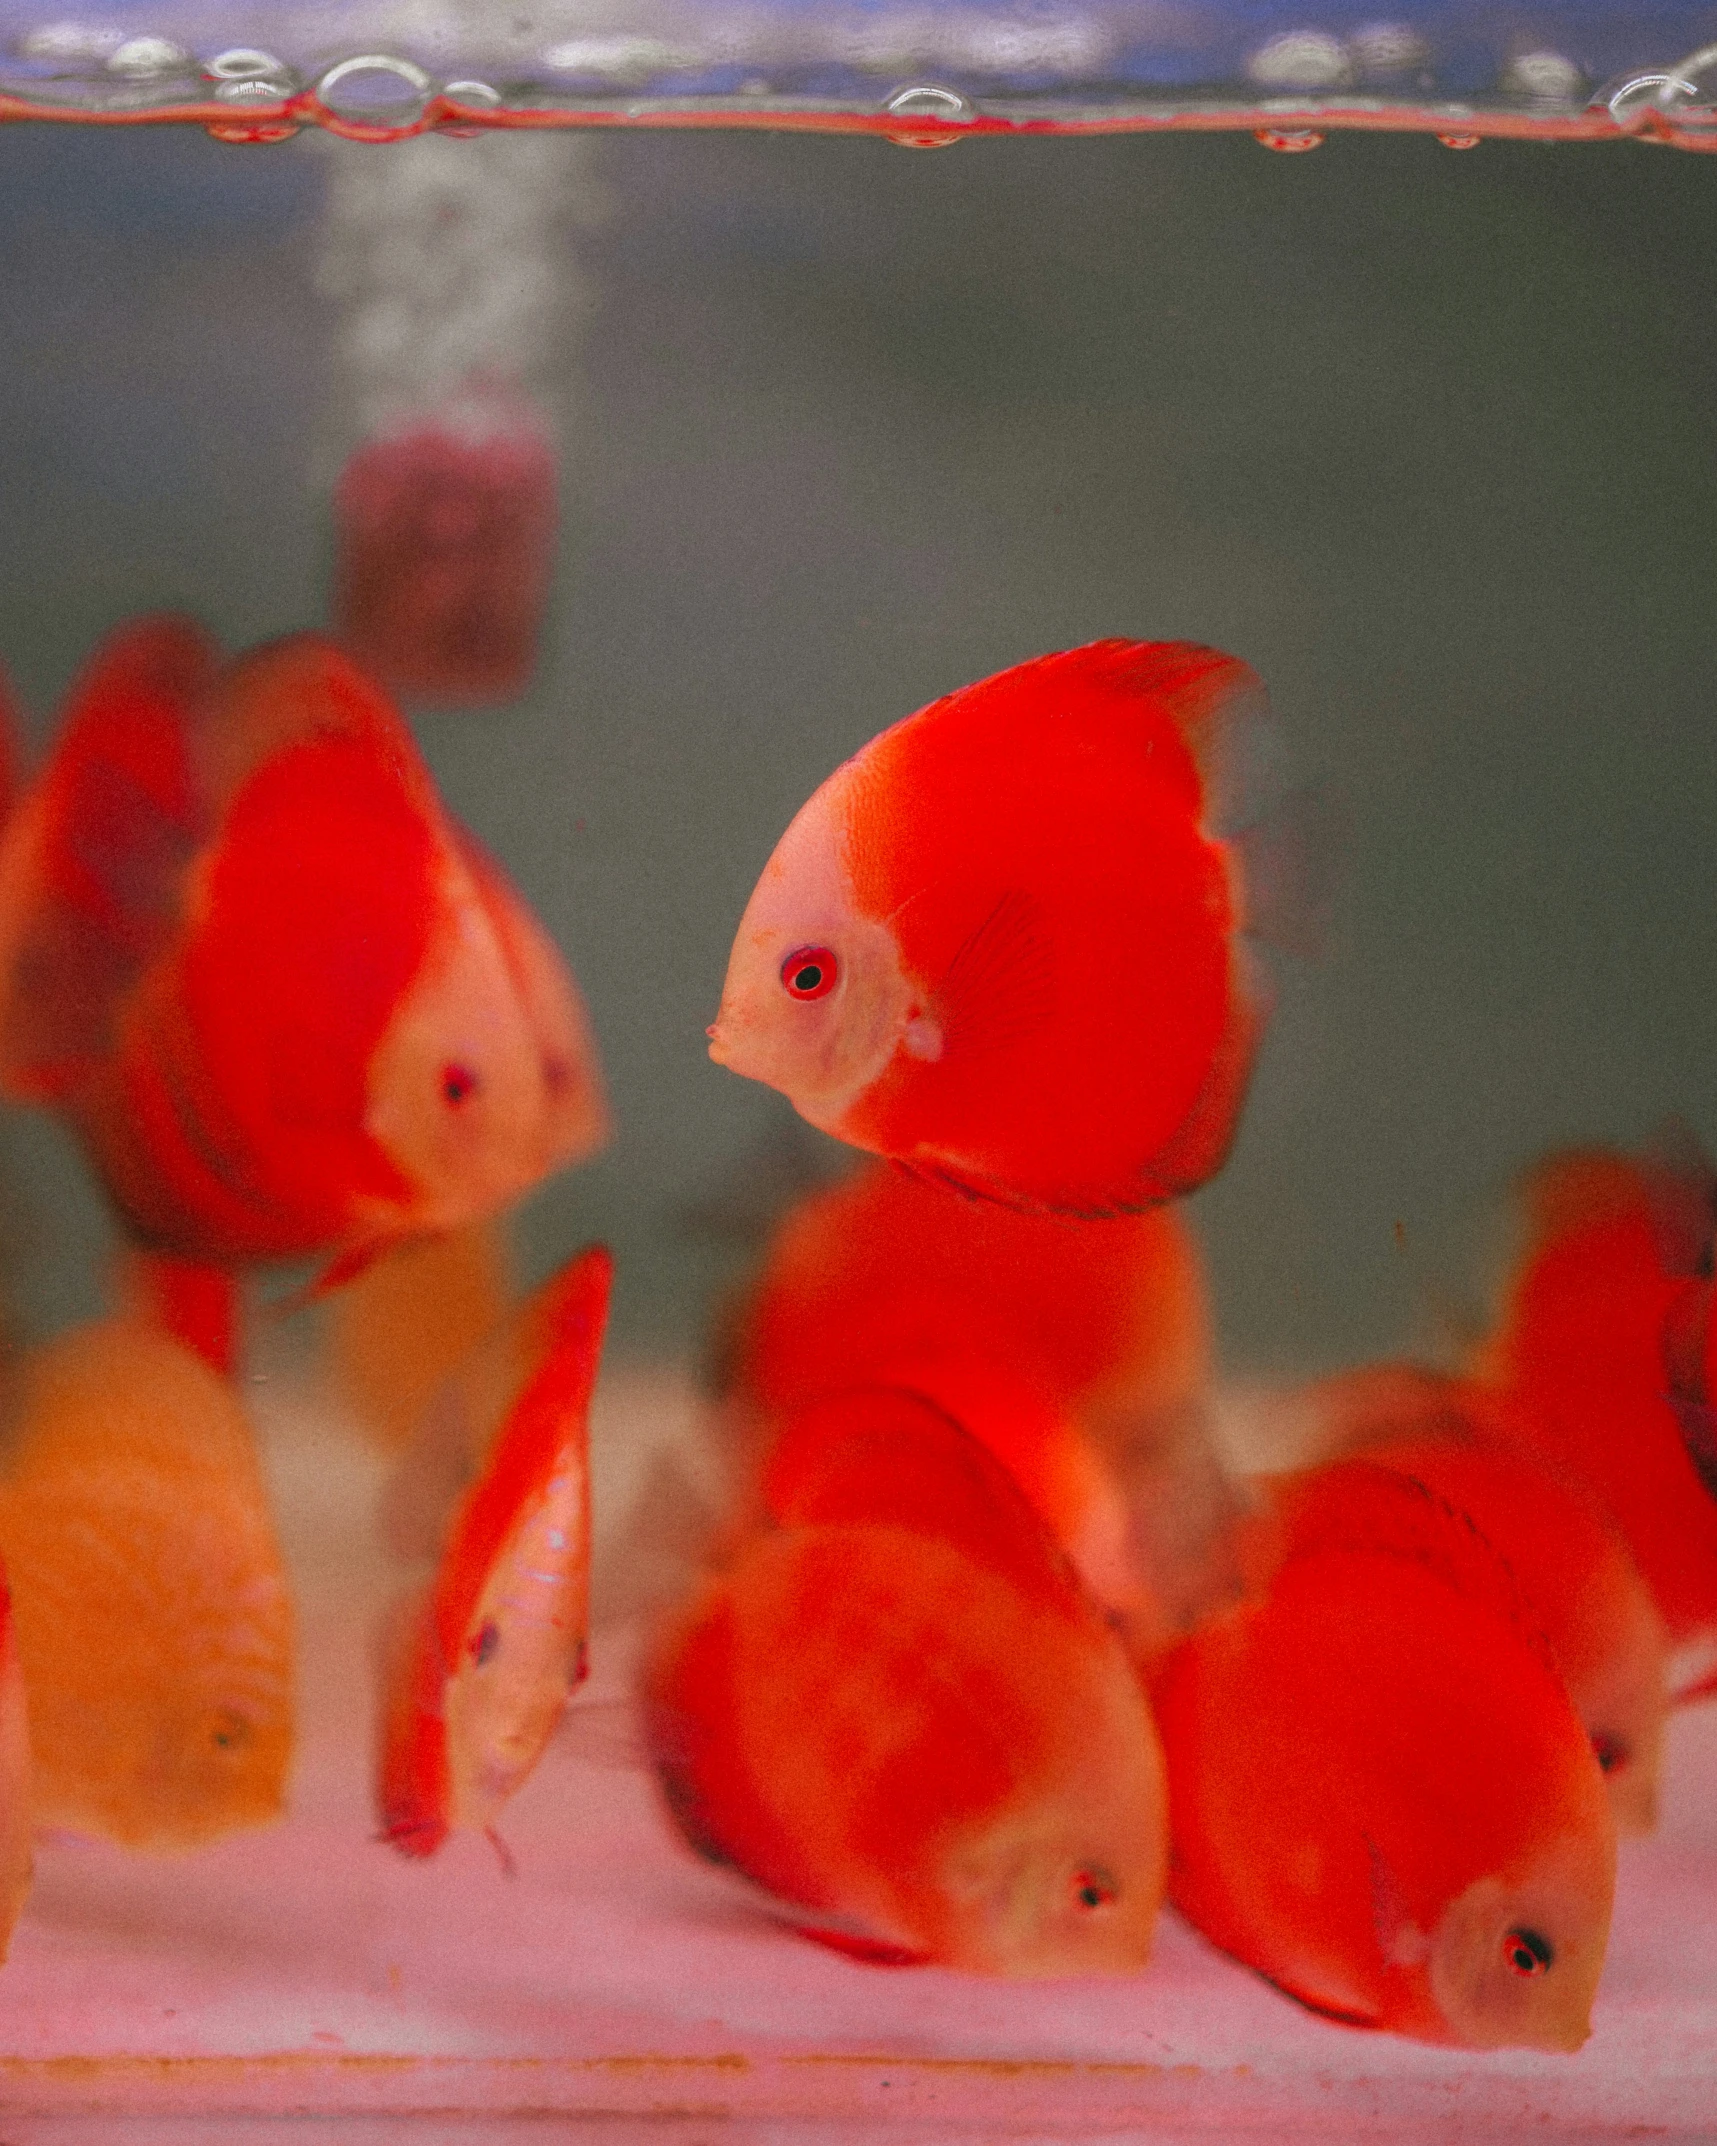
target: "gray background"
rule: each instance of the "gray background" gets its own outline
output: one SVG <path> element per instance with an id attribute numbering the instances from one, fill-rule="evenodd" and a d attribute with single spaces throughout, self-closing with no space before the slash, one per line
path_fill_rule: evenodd
<path id="1" fill-rule="evenodd" d="M 1344 831 L 1336 918 L 1319 961 L 1292 965 L 1234 1162 L 1201 1199 L 1231 1361 L 1243 1368 L 1314 1366 L 1426 1338 L 1470 1297 L 1498 1190 L 1536 1148 L 1576 1136 L 1637 1139 L 1673 1109 L 1707 1130 L 1717 1011 L 1715 680 L 1717 676 L 1717 168 L 1665 150 L 1491 145 L 1457 156 L 1422 138 L 1335 138 L 1314 156 L 1268 156 L 1246 137 L 972 144 L 913 156 L 879 143 L 655 134 L 597 147 L 612 213 L 577 245 L 596 303 L 568 373 L 569 507 L 548 659 L 529 702 L 503 714 L 426 716 L 418 729 L 451 802 L 504 857 L 569 954 L 591 1002 L 622 1127 L 607 1157 L 538 1196 L 523 1223 L 531 1271 L 600 1230 L 621 1254 L 618 1331 L 633 1349 L 688 1349 L 733 1252 L 688 1225 L 684 1211 L 763 1171 L 785 1135 L 779 1100 L 708 1065 L 702 1050 L 734 921 L 779 829 L 827 769 L 887 721 L 973 675 L 1104 632 L 1210 638 L 1257 664 Z M 334 387 L 332 310 L 312 281 L 322 163 L 299 148 L 227 149 L 196 135 L 5 127 L 0 149 L 0 645 L 39 721 L 95 634 L 140 606 L 188 603 L 237 641 L 319 619 L 330 550 L 314 469 Z M 41 1331 L 94 1306 L 105 1225 L 57 1131 L 15 1112 L 0 1119 L 12 1288 L 24 1325 Z"/>

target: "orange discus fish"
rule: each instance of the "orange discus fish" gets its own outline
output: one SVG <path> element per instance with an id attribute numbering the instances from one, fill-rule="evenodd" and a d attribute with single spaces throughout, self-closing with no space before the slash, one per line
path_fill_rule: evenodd
<path id="1" fill-rule="evenodd" d="M 1667 1637 L 1648 1591 L 1621 1539 L 1594 1500 L 1521 1448 L 1518 1414 L 1481 1386 L 1404 1365 L 1384 1365 L 1342 1375 L 1313 1388 L 1308 1397 L 1332 1453 L 1350 1453 L 1413 1478 L 1472 1518 L 1514 1571 L 1556 1659 L 1557 1667 L 1591 1738 L 1620 1828 L 1646 1832 L 1655 1825 L 1667 1696 Z"/>
<path id="2" fill-rule="evenodd" d="M 808 1525 L 757 1535 L 659 1632 L 645 1678 L 647 1736 L 669 1812 L 693 1849 L 764 1887 L 808 1936 L 883 1964 L 931 1960 L 987 1973 L 1027 1976 L 1129 1970 L 1145 1960 L 1164 1883 L 1165 1827 L 1161 1760 L 1146 1704 L 1112 1633 L 1061 1587 L 1020 1587 L 1001 1569 L 932 1534 L 894 1525 Z"/>
<path id="3" fill-rule="evenodd" d="M 329 1370 L 335 1388 L 364 1429 L 384 1449 L 399 1451 L 409 1440 L 435 1391 L 467 1355 L 503 1320 L 512 1295 L 504 1223 L 496 1217 L 463 1229 L 409 1241 L 391 1250 L 336 1293 L 327 1307 Z"/>
<path id="4" fill-rule="evenodd" d="M 232 1265 L 334 1252 L 336 1277 L 402 1237 L 453 1228 L 496 1210 L 600 1141 L 606 1125 L 594 1055 L 573 984 L 517 895 L 441 806 L 405 725 L 383 694 L 331 645 L 306 635 L 269 645 L 228 665 L 191 621 L 158 617 L 118 630 L 77 683 L 57 747 L 0 841 L 0 1089 L 15 1099 L 55 1105 L 69 1117 L 125 1219 L 144 1244 L 188 1259 Z"/>
<path id="5" fill-rule="evenodd" d="M 860 1385 L 899 1383 L 935 1398 L 1006 1464 L 1099 1598 L 1141 1636 L 1160 1638 L 1185 1625 L 1220 1587 L 1221 1542 L 1234 1507 L 1202 1415 L 1212 1353 L 1210 1312 L 1196 1242 L 1180 1213 L 1165 1207 L 1095 1225 L 959 1200 L 888 1166 L 872 1165 L 799 1203 L 776 1234 L 763 1268 L 728 1323 L 721 1367 L 734 1426 L 754 1444 L 806 1403 Z"/>
<path id="6" fill-rule="evenodd" d="M 1498 1325 L 1475 1365 L 1476 1373 L 1516 1401 L 1531 1445 L 1592 1488 L 1620 1528 L 1676 1642 L 1717 1633 L 1717 1421 L 1711 1410 L 1717 1354 L 1712 1318 L 1712 1200 L 1705 1165 L 1592 1150 L 1553 1154 L 1530 1172 L 1520 1192 L 1527 1241 L 1504 1294 Z"/>
<path id="7" fill-rule="evenodd" d="M 432 1855 L 455 1825 L 491 1831 L 502 1807 L 532 1772 L 585 1671 L 589 1560 L 588 1422 L 611 1288 L 612 1260 L 604 1248 L 585 1250 L 532 1296 L 453 1381 L 446 1402 L 468 1452 L 487 1455 L 453 1515 L 434 1581 L 397 1612 L 383 1700 L 378 1795 L 383 1838 L 411 1857 Z"/>
<path id="8" fill-rule="evenodd" d="M 134 1321 L 115 1319 L 76 1330 L 23 1361 L 0 1465 L 0 1549 L 9 1575 L 34 1757 L 34 1804 L 38 1820 L 153 1850 L 186 1849 L 235 1828 L 265 1824 L 280 1815 L 293 1737 L 293 1621 L 286 1580 L 248 1425 L 229 1388 L 194 1351 Z"/>
<path id="9" fill-rule="evenodd" d="M 25 1690 L 16 1639 L 14 1614 L 4 1575 L 0 1570 L 0 1962 L 4 1959 L 32 1879 L 33 1788 Z"/>
<path id="10" fill-rule="evenodd" d="M 1466 1515 L 1417 1480 L 1351 1461 L 1284 1482 L 1277 1493 L 1275 1566 L 1263 1595 L 1199 1631 L 1168 1657 L 1152 1688 L 1167 1759 L 1173 1843 L 1171 1899 L 1215 1943 L 1318 2012 L 1347 2023 L 1460 2046 L 1574 2050 L 1584 2043 L 1607 1940 L 1615 1870 L 1615 1832 L 1602 1772 L 1510 1572 Z"/>
<path id="11" fill-rule="evenodd" d="M 1195 1188 L 1219 1168 L 1230 1145 L 1268 1004 L 1242 936 L 1248 923 L 1238 850 L 1225 836 L 1221 790 L 1239 722 L 1262 713 L 1262 686 L 1243 662 L 1194 644 L 1107 641 L 1025 663 L 942 699 L 882 733 L 824 783 L 795 818 L 763 872 L 739 927 L 710 1044 L 716 1062 L 782 1090 L 812 1125 L 962 1191 L 1020 1208 L 1102 1217 L 1137 1211 Z"/>

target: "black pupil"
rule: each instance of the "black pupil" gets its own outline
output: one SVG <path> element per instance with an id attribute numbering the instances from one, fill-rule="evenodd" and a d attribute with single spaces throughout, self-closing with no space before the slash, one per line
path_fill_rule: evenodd
<path id="1" fill-rule="evenodd" d="M 819 964 L 806 964 L 797 971 L 794 978 L 795 988 L 807 993 L 816 990 L 823 980 L 823 971 Z"/>
<path id="2" fill-rule="evenodd" d="M 486 1621 L 477 1634 L 471 1649 L 476 1664 L 481 1667 L 492 1658 L 499 1644 L 499 1631 L 494 1621 Z"/>
<path id="3" fill-rule="evenodd" d="M 1606 1774 L 1616 1771 L 1626 1764 L 1628 1754 L 1625 1746 L 1618 1740 L 1600 1733 L 1592 1738 L 1595 1755 L 1601 1770 Z"/>
<path id="4" fill-rule="evenodd" d="M 1115 1899 L 1115 1888 L 1113 1882 L 1100 1872 L 1081 1872 L 1076 1879 L 1076 1897 L 1082 1906 L 1093 1910 Z"/>
<path id="5" fill-rule="evenodd" d="M 473 1092 L 477 1084 L 475 1075 L 466 1067 L 454 1065 L 445 1069 L 443 1076 L 443 1090 L 445 1099 L 451 1104 L 461 1103 Z"/>
<path id="6" fill-rule="evenodd" d="M 1507 1942 L 1509 1960 L 1516 1972 L 1528 1976 L 1537 1974 L 1548 1968 L 1552 1961 L 1552 1952 L 1548 1942 L 1535 1932 L 1527 1931 L 1510 1932 Z"/>

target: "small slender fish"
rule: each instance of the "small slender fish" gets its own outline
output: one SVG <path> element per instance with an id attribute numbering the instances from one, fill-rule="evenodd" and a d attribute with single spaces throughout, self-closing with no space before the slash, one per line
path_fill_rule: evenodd
<path id="1" fill-rule="evenodd" d="M 1517 1403 L 1524 1434 L 1537 1452 L 1591 1487 L 1622 1532 L 1675 1643 L 1717 1634 L 1717 1418 L 1712 1408 L 1717 1357 L 1711 1310 L 1713 1207 L 1709 1167 L 1701 1157 L 1577 1150 L 1551 1155 L 1530 1171 L 1517 1194 L 1524 1242 L 1503 1294 L 1495 1330 L 1475 1360 L 1474 1373 Z"/>
<path id="2" fill-rule="evenodd" d="M 1168 1768 L 1173 1845 L 1170 1897 L 1208 1938 L 1315 2011 L 1346 2023 L 1469 2048 L 1524 2047 L 1570 2052 L 1584 2043 L 1607 1940 L 1615 1873 L 1615 1828 L 1601 1769 L 1511 1572 L 1467 1515 L 1420 1481 L 1352 1460 L 1278 1485 L 1273 1565 L 1261 1594 L 1193 1635 L 1166 1659 L 1152 1685 Z"/>
<path id="3" fill-rule="evenodd" d="M 739 926 L 710 1043 L 715 1062 L 781 1090 L 812 1125 L 947 1186 L 1010 1206 L 1095 1217 L 1134 1212 L 1195 1189 L 1224 1162 L 1268 1011 L 1268 994 L 1242 940 L 1249 923 L 1239 849 L 1223 830 L 1242 728 L 1262 717 L 1263 687 L 1245 663 L 1195 644 L 1106 641 L 1027 662 L 946 697 L 883 732 L 824 783 L 795 818 L 764 870 Z"/>
<path id="4" fill-rule="evenodd" d="M 743 1448 L 761 1448 L 799 1408 L 852 1387 L 894 1382 L 933 1397 L 1005 1463 L 1100 1600 L 1140 1643 L 1158 1643 L 1184 1628 L 1232 1583 L 1224 1543 L 1237 1509 L 1202 1411 L 1212 1358 L 1211 1320 L 1198 1245 L 1181 1213 L 1167 1206 L 1093 1225 L 958 1199 L 889 1166 L 873 1164 L 797 1203 L 776 1232 L 760 1271 L 727 1318 L 720 1349 L 727 1422 Z"/>
<path id="5" fill-rule="evenodd" d="M 494 1211 L 602 1139 L 606 1122 L 594 1052 L 575 989 L 540 928 L 479 846 L 445 814 L 405 724 L 380 689 L 329 643 L 298 635 L 228 663 L 193 621 L 163 616 L 118 629 L 76 683 L 55 749 L 0 838 L 0 1092 L 59 1110 L 72 1124 L 126 1223 L 142 1245 L 190 1260 L 231 1265 L 331 1254 L 330 1283 L 403 1238 L 458 1227 Z"/>
<path id="6" fill-rule="evenodd" d="M 457 1424 L 457 1444 L 478 1458 L 478 1473 L 456 1504 L 432 1584 L 400 1605 L 387 1638 L 377 1790 L 382 1838 L 410 1857 L 433 1855 L 455 1826 L 493 1832 L 500 1810 L 531 1774 L 585 1672 L 590 1540 L 588 1425 L 611 1289 L 612 1259 L 594 1246 L 577 1256 L 530 1298 L 452 1381 L 444 1413 Z M 431 1423 L 425 1439 L 445 1442 L 444 1427 Z"/>
<path id="7" fill-rule="evenodd" d="M 1377 1364 L 1324 1381 L 1305 1395 L 1329 1458 L 1351 1455 L 1413 1478 L 1471 1518 L 1512 1568 L 1552 1652 L 1604 1774 L 1621 1831 L 1648 1834 L 1656 1823 L 1668 1689 L 1668 1639 L 1644 1581 L 1620 1536 L 1594 1498 L 1531 1452 L 1518 1412 L 1485 1387 L 1406 1364 Z"/>
<path id="8" fill-rule="evenodd" d="M 1160 1751 L 1147 1707 L 1122 1650 L 1017 1488 L 978 1442 L 922 1398 L 884 1389 L 821 1405 L 796 1421 L 773 1453 L 761 1487 L 766 1519 L 659 1632 L 645 1672 L 646 1732 L 669 1813 L 694 1850 L 760 1885 L 801 1933 L 872 1962 L 937 1961 L 1004 1976 L 1062 1975 L 1132 1969 L 1145 1961 L 1165 1880 L 1166 1824 Z"/>
<path id="9" fill-rule="evenodd" d="M 248 1424 L 228 1384 L 194 1351 L 133 1319 L 88 1325 L 27 1356 L 20 1365 L 0 1471 L 0 1548 L 10 1580 L 17 1649 L 27 1693 L 37 1821 L 152 1850 L 179 1850 L 280 1816 L 293 1741 L 293 1622 L 290 1598 Z"/>

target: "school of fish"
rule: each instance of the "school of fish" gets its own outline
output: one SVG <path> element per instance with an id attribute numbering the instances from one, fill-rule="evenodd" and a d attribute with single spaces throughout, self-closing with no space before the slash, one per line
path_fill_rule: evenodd
<path id="1" fill-rule="evenodd" d="M 1617 1837 L 1655 1825 L 1668 1721 L 1717 1687 L 1717 1173 L 1687 1137 L 1547 1157 L 1520 1181 L 1516 1252 L 1488 1325 L 1457 1363 L 1360 1365 L 1277 1396 L 1301 1444 L 1294 1465 L 1244 1476 L 1218 1445 L 1215 1313 L 1181 1200 L 1223 1165 L 1271 1009 L 1247 767 L 1269 710 L 1246 664 L 1196 644 L 1105 640 L 1017 665 L 894 723 L 828 779 L 790 823 L 741 917 L 709 1042 L 717 1064 L 782 1091 L 805 1120 L 860 1153 L 847 1175 L 796 1200 L 714 1322 L 709 1440 L 726 1496 L 680 1589 L 648 1622 L 634 1696 L 660 1809 L 689 1851 L 722 1871 L 753 1922 L 876 1967 L 928 1964 L 1017 1979 L 1142 1972 L 1165 1899 L 1218 1948 L 1325 2020 L 1468 2049 L 1579 2050 L 1591 2032 L 1616 1888 Z M 304 633 L 228 658 L 192 619 L 165 614 L 118 627 L 80 673 L 44 759 L 26 775 L 8 729 L 0 851 L 0 1096 L 59 1115 L 109 1198 L 121 1236 L 109 1316 L 24 1350 L 6 1369 L 0 1458 L 0 1949 L 25 1905 L 42 1829 L 176 1852 L 282 1815 L 293 1751 L 296 1665 L 292 1596 L 241 1386 L 261 1273 L 307 1263 L 324 1330 L 327 1391 L 394 1464 L 377 1523 L 406 1583 L 377 1631 L 376 1838 L 421 1866 L 460 1828 L 490 1837 L 559 1729 L 589 1663 L 592 1523 L 589 1436 L 615 1269 L 593 1245 L 520 1294 L 505 1228 L 512 1207 L 606 1138 L 609 1112 L 590 1022 L 557 947 L 503 871 L 448 812 L 387 689 L 338 641 Z"/>

